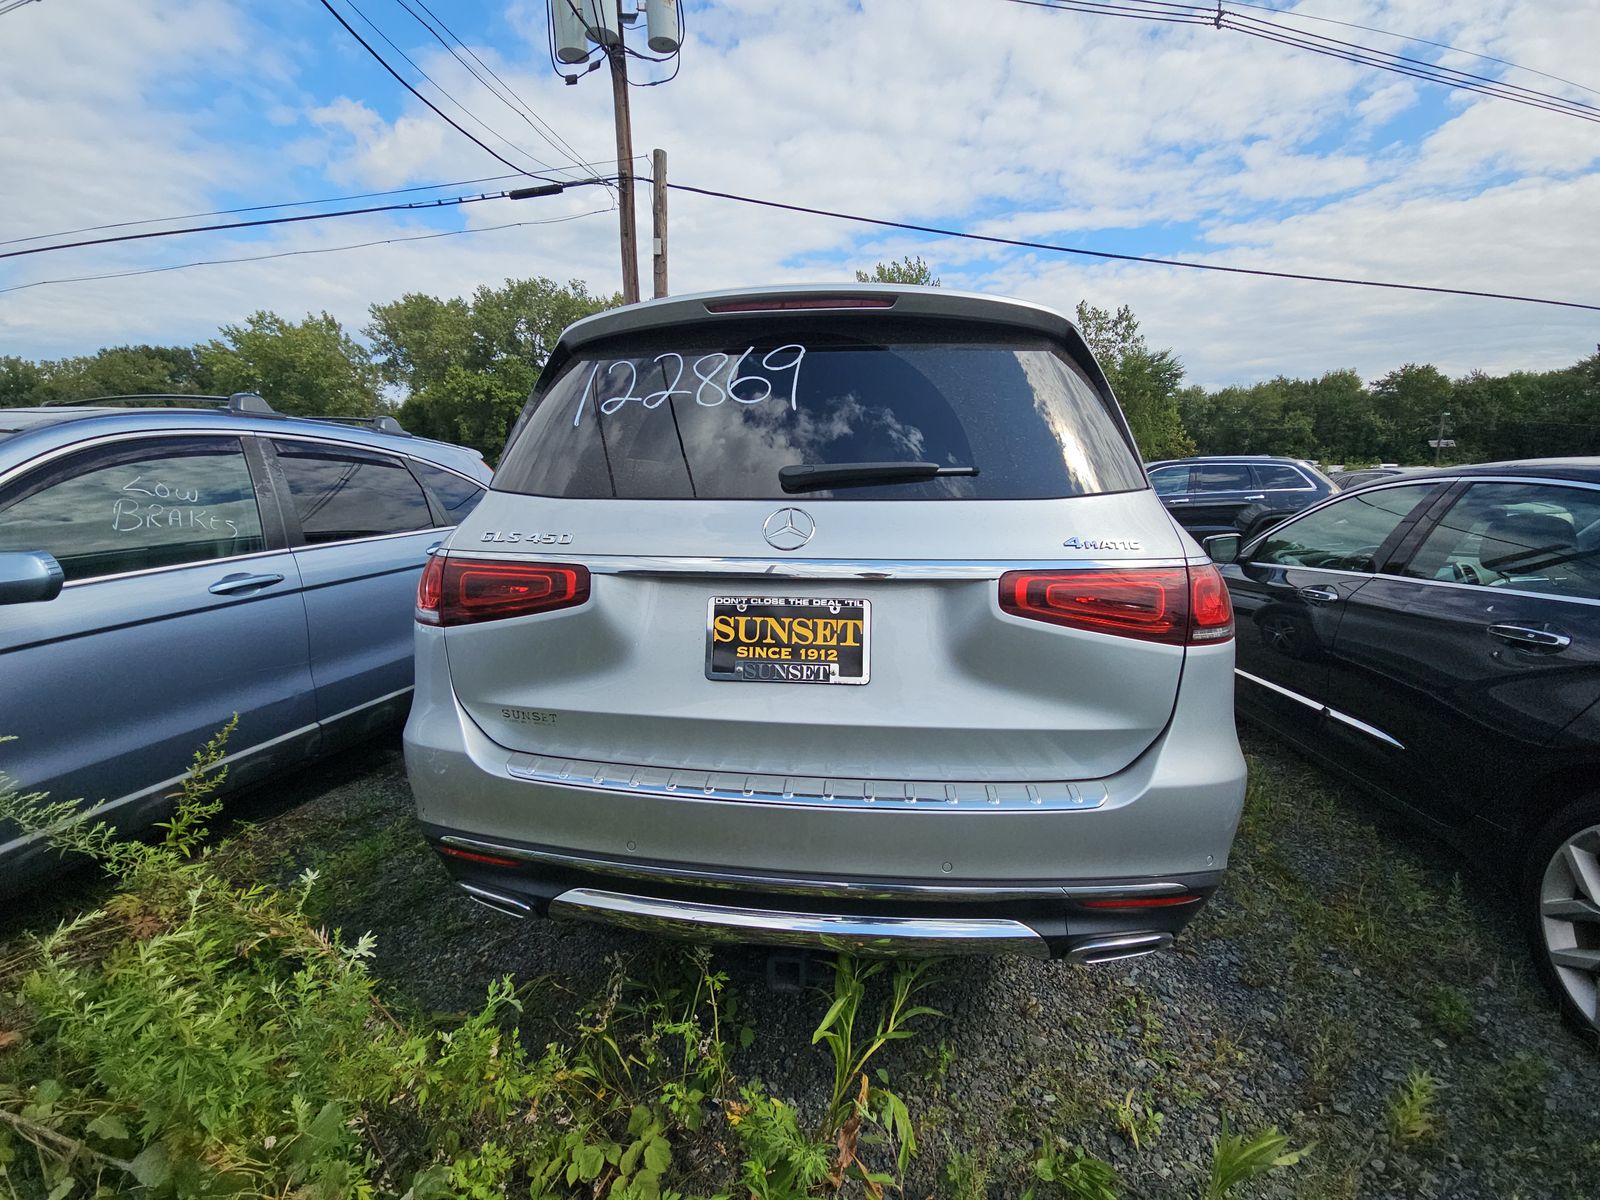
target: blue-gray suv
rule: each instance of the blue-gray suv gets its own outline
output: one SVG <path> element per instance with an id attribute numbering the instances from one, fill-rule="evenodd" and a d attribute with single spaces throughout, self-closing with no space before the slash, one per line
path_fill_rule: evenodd
<path id="1" fill-rule="evenodd" d="M 491 474 L 476 451 L 409 436 L 390 418 L 359 425 L 278 415 L 257 395 L 222 398 L 116 398 L 63 407 L 0 409 L 0 736 L 15 736 L 0 752 L 0 769 L 19 789 L 84 800 L 128 831 L 160 819 L 195 750 L 235 712 L 240 721 L 229 745 L 229 788 L 249 784 L 405 716 L 413 682 L 412 619 L 417 580 L 425 558 L 481 497 Z M 0 894 L 16 891 L 49 871 L 52 858 L 39 841 L 0 824 Z M 154 401 L 187 407 L 127 407 Z"/>

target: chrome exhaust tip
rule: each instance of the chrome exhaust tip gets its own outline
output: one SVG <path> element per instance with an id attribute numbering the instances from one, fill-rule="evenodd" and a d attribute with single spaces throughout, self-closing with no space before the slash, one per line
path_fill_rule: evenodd
<path id="1" fill-rule="evenodd" d="M 526 918 L 531 912 L 531 906 L 524 901 L 466 882 L 458 881 L 458 885 L 473 901 L 502 914 L 522 919 Z"/>
<path id="2" fill-rule="evenodd" d="M 1093 965 L 1146 955 L 1166 948 L 1173 942 L 1173 934 L 1152 932 L 1115 935 L 1088 939 L 1074 946 L 1066 955 L 1067 960 L 1082 965 Z"/>

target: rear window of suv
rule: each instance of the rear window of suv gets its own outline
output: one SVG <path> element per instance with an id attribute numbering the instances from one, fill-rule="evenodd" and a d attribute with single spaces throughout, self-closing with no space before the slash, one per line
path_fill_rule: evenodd
<path id="1" fill-rule="evenodd" d="M 969 327 L 882 322 L 865 338 L 815 324 L 743 326 L 700 326 L 586 347 L 535 399 L 493 482 L 495 490 L 568 498 L 784 500 L 778 472 L 785 466 L 920 462 L 977 469 L 977 473 L 895 484 L 807 490 L 806 499 L 1036 499 L 1144 489 L 1139 461 L 1088 376 L 1054 343 L 1028 334 L 988 336 Z"/>

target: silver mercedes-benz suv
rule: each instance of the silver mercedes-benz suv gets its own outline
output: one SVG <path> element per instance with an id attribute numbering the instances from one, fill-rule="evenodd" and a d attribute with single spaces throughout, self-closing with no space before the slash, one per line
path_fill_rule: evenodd
<path id="1" fill-rule="evenodd" d="M 564 333 L 514 430 L 490 491 L 426 568 L 419 591 L 415 700 L 404 740 L 422 826 L 462 888 L 505 913 L 605 921 L 700 939 L 907 953 L 1012 952 L 1096 962 L 1164 947 L 1219 882 L 1246 783 L 1233 720 L 1232 610 L 1218 572 L 1150 490 L 1126 423 L 1082 337 L 1062 315 L 1028 303 L 931 289 L 821 286 L 702 294 L 640 304 L 581 320 Z"/>

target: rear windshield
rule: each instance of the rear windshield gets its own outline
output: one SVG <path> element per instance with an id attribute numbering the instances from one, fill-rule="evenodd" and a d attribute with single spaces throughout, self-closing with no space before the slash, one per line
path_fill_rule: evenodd
<path id="1" fill-rule="evenodd" d="M 565 498 L 690 499 L 784 499 L 778 473 L 784 466 L 922 462 L 978 472 L 900 483 L 806 490 L 806 499 L 1036 499 L 1142 489 L 1146 486 L 1139 463 L 1089 378 L 1053 343 L 1024 334 L 988 338 L 965 327 L 934 328 L 883 323 L 870 339 L 797 323 L 781 335 L 753 338 L 753 327 L 705 327 L 587 347 L 534 400 L 494 479 L 495 490 Z"/>

